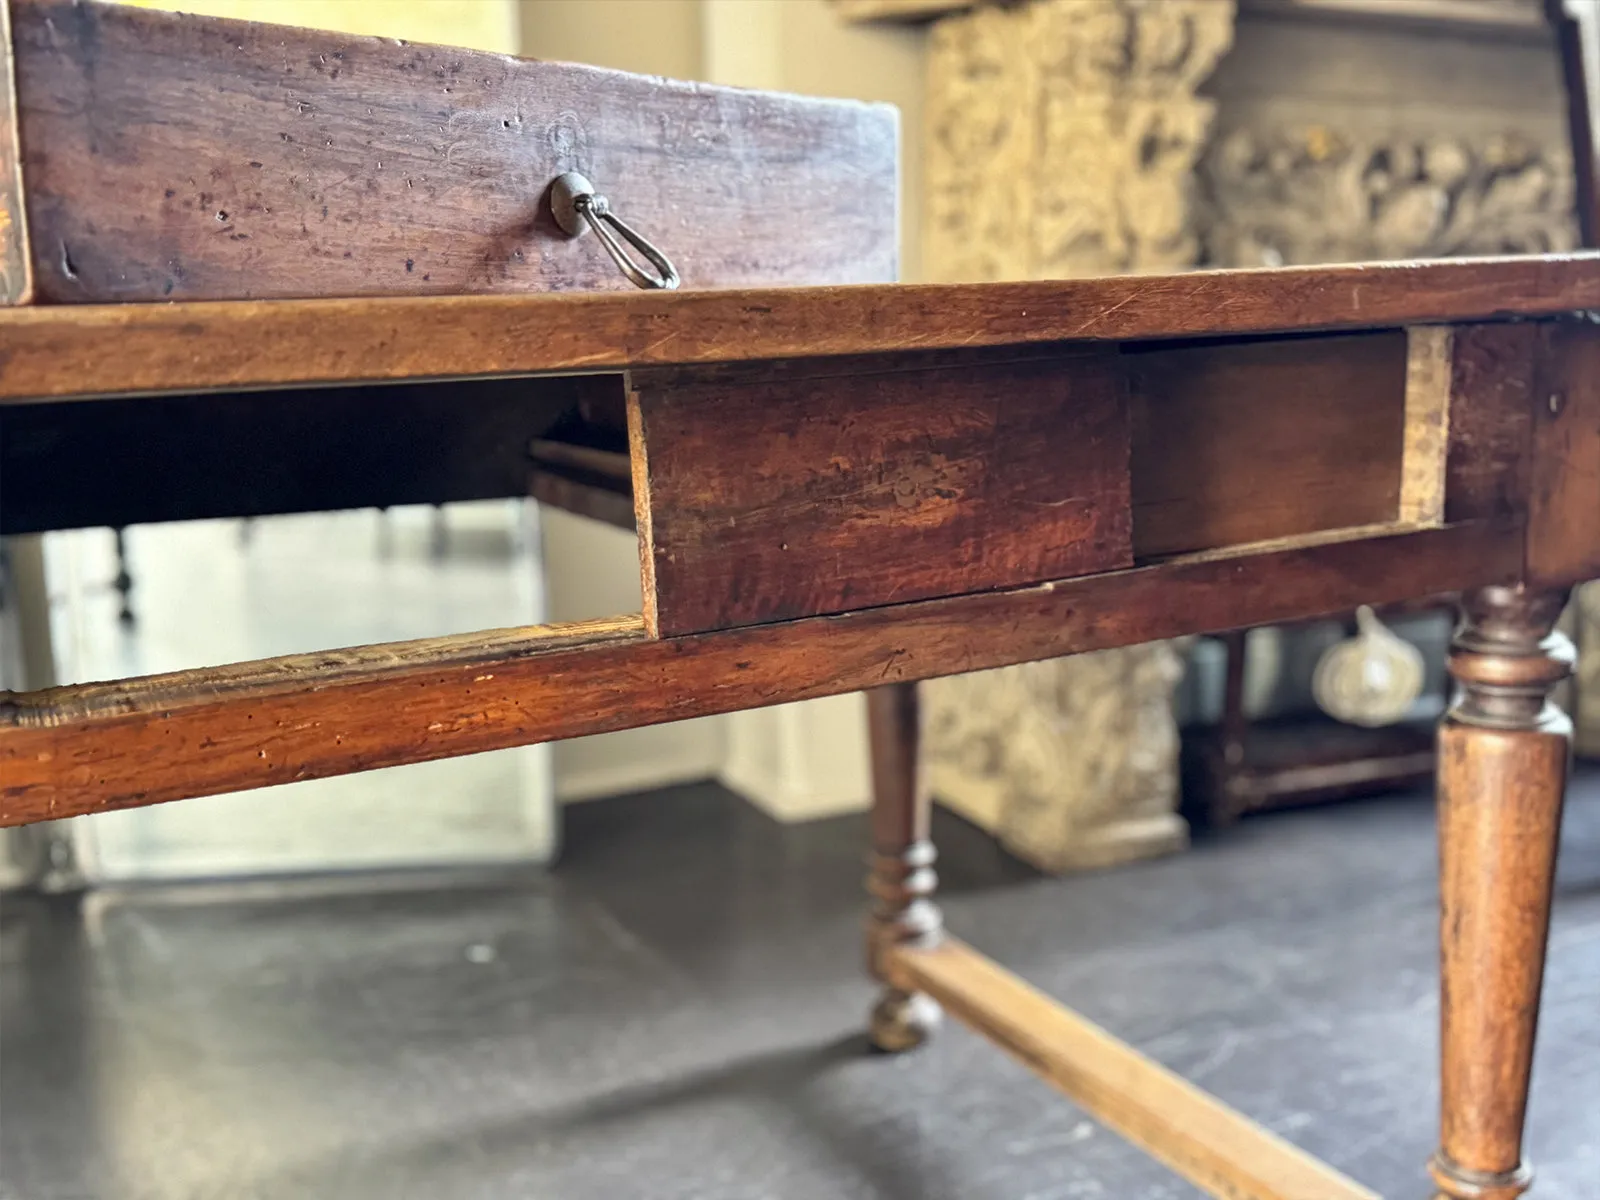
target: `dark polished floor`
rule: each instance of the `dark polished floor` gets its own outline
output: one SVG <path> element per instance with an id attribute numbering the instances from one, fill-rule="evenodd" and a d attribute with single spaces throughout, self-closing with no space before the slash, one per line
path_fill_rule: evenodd
<path id="1" fill-rule="evenodd" d="M 712 786 L 582 805 L 569 811 L 566 856 L 555 874 L 437 888 L 415 878 L 377 892 L 327 888 L 297 896 L 262 887 L 202 888 L 88 901 L 8 899 L 0 929 L 0 1196 L 8 1200 L 246 1200 L 254 1198 L 873 1198 L 877 1200 L 1152 1200 L 1196 1194 L 1096 1127 L 996 1051 L 956 1028 L 924 1051 L 893 1060 L 865 1056 L 858 1029 L 870 992 L 857 970 L 863 821 L 857 817 L 782 828 Z M 1421 1197 L 1435 1122 L 1435 866 L 1430 805 L 1417 796 L 1255 819 L 1179 858 L 1066 881 L 1037 878 L 953 818 L 939 821 L 948 923 L 965 938 L 1231 1102 L 1392 1198 Z M 1582 778 L 1568 809 L 1531 1121 L 1539 1200 L 1590 1200 L 1600 1193 L 1600 774 Z"/>

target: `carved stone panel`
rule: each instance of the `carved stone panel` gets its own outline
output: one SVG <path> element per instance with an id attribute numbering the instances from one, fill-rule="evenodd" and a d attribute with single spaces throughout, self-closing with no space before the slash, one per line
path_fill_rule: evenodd
<path id="1" fill-rule="evenodd" d="M 926 177 L 926 271 L 937 282 L 1078 276 L 1178 269 L 1193 265 L 1198 247 L 1188 207 L 1194 168 L 1209 130 L 1214 105 L 1195 91 L 1228 47 L 1234 18 L 1231 0 L 1036 0 L 1013 6 L 985 6 L 939 21 L 930 37 Z"/>
<path id="2" fill-rule="evenodd" d="M 1389 134 L 1319 125 L 1232 130 L 1205 156 L 1202 169 L 1211 252 L 1218 265 L 1276 265 L 1569 250 L 1575 244 L 1571 160 L 1564 147 L 1543 143 L 1517 131 L 1485 131 L 1481 136 Z"/>
<path id="3" fill-rule="evenodd" d="M 1159 643 L 989 671 L 926 684 L 926 769 L 933 792 L 942 802 L 992 833 L 1014 854 L 1049 871 L 1096 867 L 1180 849 L 1188 845 L 1188 825 L 1176 814 L 1178 737 L 1172 711 L 1173 690 L 1182 674 L 1182 658 L 1173 643 Z"/>
<path id="4" fill-rule="evenodd" d="M 1233 53 L 1204 89 L 1216 106 L 1215 136 L 1199 161 L 1196 219 L 1210 265 L 1255 266 L 1566 250 L 1576 243 L 1571 153 L 1558 60 L 1547 28 L 1537 19 L 1486 34 L 1443 23 L 1433 27 L 1380 19 L 1338 24 L 1257 16 L 1239 21 Z"/>

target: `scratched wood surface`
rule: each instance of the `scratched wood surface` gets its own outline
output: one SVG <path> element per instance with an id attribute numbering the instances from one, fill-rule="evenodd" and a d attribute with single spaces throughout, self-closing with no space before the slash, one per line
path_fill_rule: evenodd
<path id="1" fill-rule="evenodd" d="M 1404 407 L 1405 411 L 1399 504 L 1400 521 L 1416 525 L 1436 523 L 1443 519 L 1446 488 L 1455 331 L 1450 326 L 1418 326 L 1406 331 L 1407 353 Z"/>
<path id="2" fill-rule="evenodd" d="M 1490 320 L 1600 308 L 1600 255 L 1555 256 L 963 285 L 904 285 L 559 296 L 477 296 L 98 306 L 28 306 L 0 311 L 0 403 L 116 393 L 279 386 L 300 383 L 581 371 L 914 351 L 961 350 L 1070 341 L 1123 341 Z"/>
<path id="3" fill-rule="evenodd" d="M 1120 361 L 1115 354 L 1095 353 L 977 366 L 803 377 L 790 370 L 764 381 L 697 383 L 682 374 L 663 383 L 636 373 L 630 398 L 647 626 L 666 636 L 1071 577 L 1131 565 L 1126 397 Z"/>
<path id="4" fill-rule="evenodd" d="M 20 125 L 38 300 L 52 302 L 510 292 L 630 288 L 591 235 L 570 240 L 554 226 L 545 197 L 551 180 L 568 169 L 584 172 L 625 218 L 669 253 L 687 287 L 885 281 L 896 277 L 896 113 L 889 106 L 775 95 L 397 41 L 63 0 L 13 0 Z"/>
<path id="5" fill-rule="evenodd" d="M 1475 524 L 1149 567 L 1006 591 L 982 593 L 677 638 L 651 639 L 638 616 L 576 627 L 509 630 L 0 696 L 0 825 L 279 783 L 680 719 L 1204 631 L 1272 623 L 1518 577 L 1522 564 L 1522 529 L 1515 524 Z"/>

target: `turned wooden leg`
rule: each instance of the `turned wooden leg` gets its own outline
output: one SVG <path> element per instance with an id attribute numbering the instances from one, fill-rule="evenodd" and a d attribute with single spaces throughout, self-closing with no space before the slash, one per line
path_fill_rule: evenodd
<path id="1" fill-rule="evenodd" d="M 908 942 L 931 946 L 938 941 L 943 922 L 932 897 L 936 886 L 935 852 L 929 836 L 930 799 L 918 769 L 919 711 L 916 684 L 904 682 L 866 692 L 873 777 L 872 852 L 867 887 L 873 898 L 867 924 L 867 964 L 875 978 L 884 979 L 879 963 L 881 948 L 887 945 Z M 940 1008 L 930 997 L 888 986 L 871 1013 L 870 1034 L 874 1047 L 897 1053 L 920 1045 L 940 1022 Z"/>
<path id="2" fill-rule="evenodd" d="M 1551 631 L 1564 603 L 1565 593 L 1494 586 L 1465 595 L 1449 666 L 1460 690 L 1439 731 L 1438 812 L 1441 865 L 1441 1140 L 1430 1167 L 1442 1200 L 1512 1200 L 1528 1188 L 1532 1174 L 1522 1155 L 1522 1137 L 1545 953 L 1561 807 L 1570 750 L 1571 722 L 1549 701 L 1550 690 L 1572 670 L 1573 649 L 1565 637 Z"/>

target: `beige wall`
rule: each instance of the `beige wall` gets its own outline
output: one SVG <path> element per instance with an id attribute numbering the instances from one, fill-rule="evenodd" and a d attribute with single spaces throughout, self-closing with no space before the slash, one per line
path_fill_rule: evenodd
<path id="1" fill-rule="evenodd" d="M 122 0 L 136 6 L 228 18 L 260 21 L 503 52 L 515 52 L 518 44 L 516 0 Z"/>
<path id="2" fill-rule="evenodd" d="M 691 79 L 702 78 L 700 0 L 520 0 L 521 54 L 534 58 L 576 62 L 641 73 Z"/>

